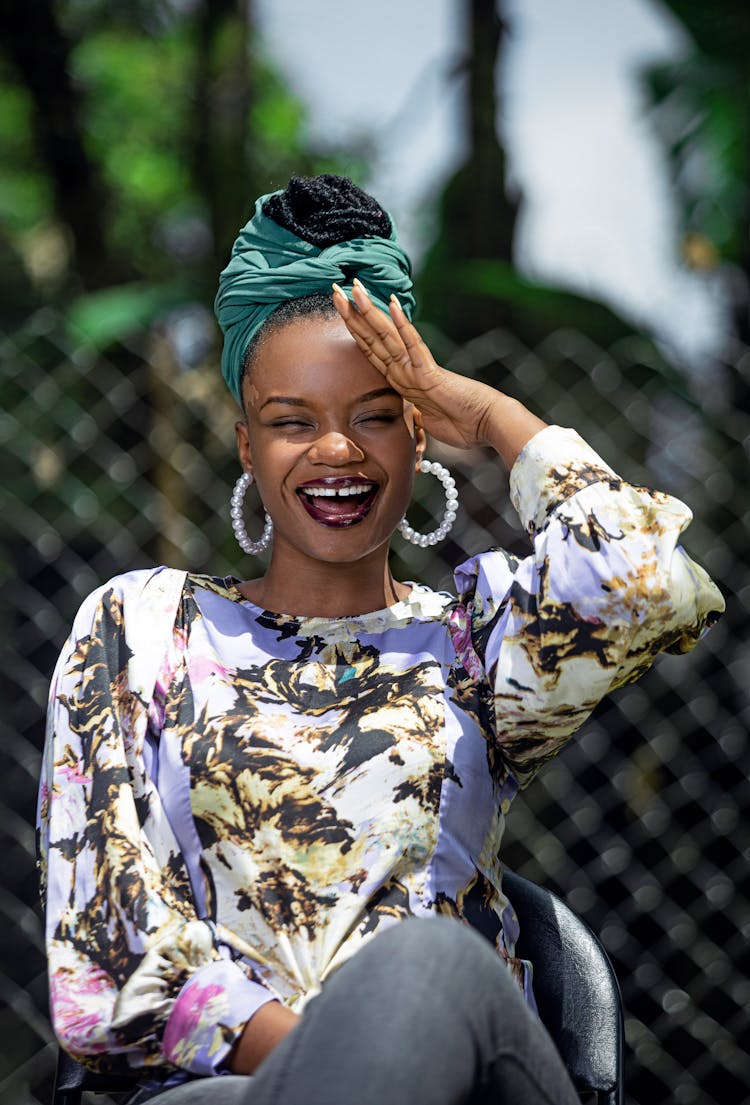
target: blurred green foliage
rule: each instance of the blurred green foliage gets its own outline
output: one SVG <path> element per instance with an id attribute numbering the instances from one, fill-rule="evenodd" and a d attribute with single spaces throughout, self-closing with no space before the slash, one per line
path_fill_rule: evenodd
<path id="1" fill-rule="evenodd" d="M 704 271 L 732 269 L 735 277 L 728 282 L 733 330 L 746 345 L 750 340 L 750 5 L 732 0 L 715 0 L 709 5 L 700 0 L 662 0 L 662 4 L 676 17 L 686 34 L 686 47 L 682 58 L 647 68 L 642 76 L 652 118 L 666 150 L 682 238 L 682 258 L 689 266 Z"/>
<path id="2" fill-rule="evenodd" d="M 5 264 L 13 257 L 29 276 L 34 292 L 26 310 L 43 301 L 68 307 L 79 297 L 113 284 L 127 286 L 127 291 L 74 306 L 73 317 L 89 336 L 114 338 L 147 324 L 181 300 L 208 303 L 238 227 L 248 218 L 254 195 L 283 185 L 291 174 L 346 170 L 356 176 L 365 168 L 361 152 L 312 148 L 307 140 L 305 111 L 266 56 L 249 6 L 205 0 L 196 4 L 67 2 L 13 0 L 3 28 L 4 51 L 0 56 L 0 216 L 3 220 Z M 72 164 L 85 165 L 92 198 L 87 210 L 65 202 L 65 188 L 72 188 Z M 100 240 L 93 242 L 100 263 L 89 266 L 84 245 L 95 233 L 95 219 L 101 219 Z"/>
<path id="3" fill-rule="evenodd" d="M 42 220 L 51 214 L 53 203 L 49 181 L 38 162 L 34 145 L 31 125 L 32 107 L 27 91 L 17 83 L 8 63 L 0 57 L 0 225 L 6 226 L 6 233 L 21 233 L 30 231 Z"/>

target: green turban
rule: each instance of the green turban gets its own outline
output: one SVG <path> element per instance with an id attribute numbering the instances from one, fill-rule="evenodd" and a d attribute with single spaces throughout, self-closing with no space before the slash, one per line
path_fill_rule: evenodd
<path id="1" fill-rule="evenodd" d="M 415 303 L 412 290 L 410 261 L 400 246 L 394 229 L 389 237 L 360 237 L 322 248 L 302 239 L 264 214 L 262 208 L 270 194 L 257 199 L 254 215 L 240 232 L 233 246 L 230 262 L 221 274 L 215 304 L 216 316 L 225 337 L 221 365 L 226 383 L 239 402 L 243 360 L 249 344 L 263 323 L 284 300 L 331 292 L 332 282 L 349 289 L 355 276 L 361 280 L 376 305 L 387 311 L 391 293 L 396 293 L 407 316 L 411 318 Z"/>

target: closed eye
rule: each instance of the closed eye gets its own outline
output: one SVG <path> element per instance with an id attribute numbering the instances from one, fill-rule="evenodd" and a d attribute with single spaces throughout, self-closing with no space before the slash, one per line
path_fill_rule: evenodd
<path id="1" fill-rule="evenodd" d="M 398 414 L 390 412 L 376 413 L 360 416 L 357 420 L 358 423 L 380 422 L 385 423 L 392 423 L 402 416 Z"/>

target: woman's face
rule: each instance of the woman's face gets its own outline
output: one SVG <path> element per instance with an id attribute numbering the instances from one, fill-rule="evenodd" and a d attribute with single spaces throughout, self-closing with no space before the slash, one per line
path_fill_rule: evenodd
<path id="1" fill-rule="evenodd" d="M 243 467 L 253 473 L 264 504 L 274 523 L 274 556 L 293 554 L 333 563 L 351 562 L 385 548 L 407 507 L 411 495 L 416 459 L 424 449 L 424 434 L 419 425 L 419 413 L 401 398 L 361 353 L 340 318 L 315 316 L 292 321 L 263 340 L 242 388 L 246 420 L 237 424 L 238 447 Z"/>

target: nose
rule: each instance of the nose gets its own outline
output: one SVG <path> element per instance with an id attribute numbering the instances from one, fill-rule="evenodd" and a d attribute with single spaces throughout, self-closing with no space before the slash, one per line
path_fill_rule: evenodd
<path id="1" fill-rule="evenodd" d="M 332 431 L 323 435 L 312 444 L 308 452 L 308 457 L 312 463 L 341 466 L 354 462 L 358 463 L 364 460 L 364 454 L 360 448 L 345 435 L 339 432 Z"/>

